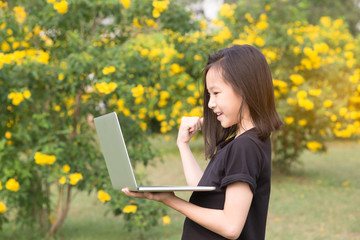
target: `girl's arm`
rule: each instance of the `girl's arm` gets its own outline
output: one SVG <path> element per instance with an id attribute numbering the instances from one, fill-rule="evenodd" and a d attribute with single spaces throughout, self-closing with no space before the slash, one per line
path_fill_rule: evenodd
<path id="1" fill-rule="evenodd" d="M 180 127 L 179 129 L 177 143 L 182 161 L 185 177 L 188 185 L 193 186 L 197 186 L 203 174 L 202 170 L 199 166 L 191 151 L 189 144 L 190 139 L 201 129 L 203 119 L 201 119 L 198 117 L 183 117 L 181 121 Z"/>
<path id="2" fill-rule="evenodd" d="M 252 191 L 247 183 L 237 182 L 232 184 L 227 187 L 224 208 L 223 210 L 219 210 L 200 207 L 175 196 L 173 193 L 147 193 L 131 192 L 127 189 L 123 189 L 124 193 L 132 197 L 139 197 L 159 201 L 176 210 L 200 225 L 228 239 L 237 239 L 241 233 L 248 215 L 253 195 Z"/>

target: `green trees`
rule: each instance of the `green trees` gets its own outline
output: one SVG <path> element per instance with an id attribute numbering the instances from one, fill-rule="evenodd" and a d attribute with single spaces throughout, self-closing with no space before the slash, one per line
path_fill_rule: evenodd
<path id="1" fill-rule="evenodd" d="M 148 163 L 155 156 L 146 137 L 153 132 L 175 132 L 182 115 L 202 115 L 202 87 L 198 82 L 208 54 L 231 44 L 253 44 L 261 50 L 269 61 L 273 74 L 276 100 L 279 112 L 285 123 L 284 128 L 273 136 L 274 165 L 283 170 L 287 170 L 303 150 L 326 151 L 324 140 L 335 137 L 342 138 L 355 138 L 359 136 L 360 102 L 360 75 L 358 38 L 351 35 L 345 21 L 323 17 L 315 24 L 309 24 L 299 10 L 284 1 L 259 2 L 253 5 L 223 5 L 218 19 L 212 23 L 193 20 L 190 13 L 173 1 L 135 1 L 117 0 L 95 1 L 90 0 L 62 1 L 51 0 L 43 1 L 22 1 L 0 2 L 0 226 L 7 220 L 38 222 L 44 230 L 52 234 L 65 220 L 74 190 L 97 191 L 99 200 L 109 205 L 115 214 L 124 214 L 129 227 L 135 225 L 144 229 L 158 222 L 167 213 L 160 206 L 141 200 L 132 201 L 111 189 L 104 163 L 97 141 L 92 121 L 93 117 L 115 110 L 120 116 L 131 158 L 136 162 Z"/>

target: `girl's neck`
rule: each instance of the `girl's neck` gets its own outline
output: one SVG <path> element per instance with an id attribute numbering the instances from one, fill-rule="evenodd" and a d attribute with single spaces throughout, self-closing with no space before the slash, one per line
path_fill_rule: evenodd
<path id="1" fill-rule="evenodd" d="M 255 127 L 255 126 L 252 120 L 247 119 L 243 119 L 238 125 L 238 129 L 237 133 L 235 137 L 236 138 L 245 132 Z"/>

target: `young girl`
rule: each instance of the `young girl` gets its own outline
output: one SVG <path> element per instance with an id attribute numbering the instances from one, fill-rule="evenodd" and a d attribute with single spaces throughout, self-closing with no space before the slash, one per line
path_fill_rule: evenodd
<path id="1" fill-rule="evenodd" d="M 266 223 L 270 191 L 271 163 L 271 149 L 270 136 L 271 132 L 279 129 L 282 123 L 276 111 L 271 73 L 265 58 L 260 51 L 250 45 L 237 45 L 220 50 L 209 56 L 208 63 L 204 70 L 204 118 L 190 117 L 182 118 L 179 130 L 177 142 L 183 165 L 185 175 L 188 185 L 216 186 L 216 190 L 209 192 L 193 192 L 189 202 L 179 198 L 172 193 L 144 193 L 132 192 L 123 188 L 123 192 L 129 196 L 149 199 L 159 201 L 185 215 L 186 219 L 184 225 L 182 239 L 250 239 L 259 240 L 265 238 Z M 199 167 L 189 147 L 189 140 L 203 127 L 206 157 L 211 159 L 204 173 Z"/>

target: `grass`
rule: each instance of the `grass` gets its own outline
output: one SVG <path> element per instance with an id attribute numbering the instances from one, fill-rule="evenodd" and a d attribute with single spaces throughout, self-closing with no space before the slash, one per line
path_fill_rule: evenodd
<path id="1" fill-rule="evenodd" d="M 360 186 L 360 144 L 356 142 L 330 142 L 328 154 L 318 154 L 310 152 L 304 152 L 301 157 L 301 164 L 294 166 L 290 175 L 283 175 L 273 172 L 272 187 L 267 227 L 267 239 L 286 240 L 298 239 L 305 240 L 315 240 L 319 239 L 334 240 L 360 240 Z M 74 200 L 66 222 L 54 239 L 87 240 L 105 239 L 109 240 L 116 239 L 138 239 L 138 233 L 127 233 L 122 226 L 122 218 L 112 216 L 112 214 L 104 215 L 107 209 L 93 194 L 89 196 L 85 193 L 79 193 Z M 181 185 L 185 184 L 181 163 L 174 139 L 166 142 L 158 138 L 153 142 L 160 150 L 164 161 L 156 160 L 156 165 L 149 166 L 145 169 L 142 165 L 136 168 L 139 173 L 147 172 L 148 180 L 155 185 L 177 184 Z M 157 227 L 147 234 L 147 239 L 167 239 L 171 240 L 180 239 L 184 217 L 170 208 L 168 212 L 172 220 L 170 225 Z M 22 231 L 18 231 L 11 226 L 7 225 L 0 235 L 0 239 L 40 239 L 37 234 Z M 198 159 L 202 159 L 202 145 L 201 140 L 196 140 L 192 146 L 194 154 Z M 189 197 L 189 193 L 179 193 L 178 195 L 186 199 Z M 199 160 L 201 166 L 205 167 L 207 162 Z"/>

